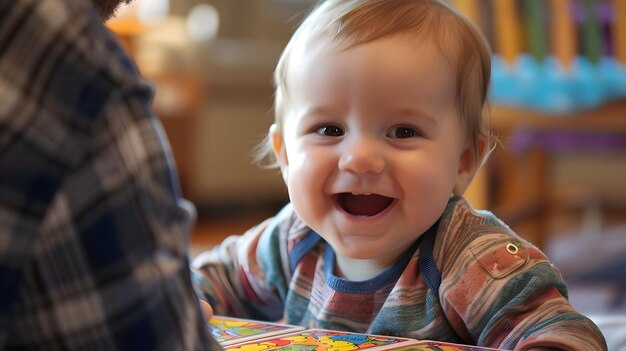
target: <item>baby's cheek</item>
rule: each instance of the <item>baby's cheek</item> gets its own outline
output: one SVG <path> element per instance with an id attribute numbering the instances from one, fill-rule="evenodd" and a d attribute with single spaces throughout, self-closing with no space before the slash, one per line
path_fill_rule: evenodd
<path id="1" fill-rule="evenodd" d="M 404 181 L 404 187 L 406 192 L 414 196 L 420 197 L 422 202 L 432 203 L 432 201 L 439 202 L 443 200 L 446 202 L 452 191 L 453 186 L 453 182 L 449 174 L 439 172 L 435 172 L 427 166 L 424 166 L 422 171 L 415 171 L 410 178 Z"/>

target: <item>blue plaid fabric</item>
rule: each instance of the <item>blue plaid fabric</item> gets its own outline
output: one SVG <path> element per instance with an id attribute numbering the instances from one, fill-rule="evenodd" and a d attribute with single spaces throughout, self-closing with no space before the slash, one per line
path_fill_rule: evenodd
<path id="1" fill-rule="evenodd" d="M 166 138 L 150 107 L 153 92 L 149 85 L 140 79 L 134 67 L 87 0 L 0 0 L 0 350 L 203 350 L 220 348 L 209 337 L 190 278 L 187 253 L 188 234 L 193 220 L 193 206 L 181 199 Z"/>

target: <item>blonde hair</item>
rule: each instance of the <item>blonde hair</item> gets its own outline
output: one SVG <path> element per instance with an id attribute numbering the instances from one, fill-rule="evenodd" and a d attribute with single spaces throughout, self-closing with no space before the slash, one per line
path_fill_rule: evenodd
<path id="1" fill-rule="evenodd" d="M 328 44 L 345 49 L 399 34 L 410 34 L 421 35 L 435 43 L 441 54 L 452 63 L 456 70 L 456 105 L 462 124 L 466 131 L 466 141 L 470 144 L 475 160 L 479 161 L 481 140 L 486 142 L 487 150 L 491 149 L 492 138 L 483 121 L 483 114 L 488 113 L 487 100 L 491 69 L 491 53 L 488 43 L 478 28 L 465 17 L 439 0 L 327 0 L 319 3 L 296 30 L 280 57 L 274 74 L 275 96 L 274 100 L 275 120 L 278 130 L 282 133 L 282 126 L 289 102 L 289 92 L 288 77 L 291 65 L 297 64 L 294 60 L 294 52 L 299 51 L 305 53 L 314 46 Z M 273 152 L 272 143 L 268 136 L 258 148 L 256 158 L 259 163 L 268 157 L 271 159 L 269 167 L 277 167 Z"/>

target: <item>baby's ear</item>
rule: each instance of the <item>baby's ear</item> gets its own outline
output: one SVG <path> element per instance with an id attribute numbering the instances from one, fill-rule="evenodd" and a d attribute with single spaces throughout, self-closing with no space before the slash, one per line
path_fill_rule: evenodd
<path id="1" fill-rule="evenodd" d="M 475 155 L 470 144 L 468 144 L 460 155 L 458 172 L 456 182 L 453 191 L 455 195 L 459 196 L 463 195 L 470 185 L 480 167 L 486 151 L 486 142 L 481 138 L 479 138 L 478 143 L 477 154 Z"/>
<path id="2" fill-rule="evenodd" d="M 281 170 L 282 175 L 285 182 L 287 182 L 287 178 L 288 160 L 284 144 L 282 132 L 275 123 L 270 126 L 269 133 L 269 137 L 271 142 L 274 155 Z"/>

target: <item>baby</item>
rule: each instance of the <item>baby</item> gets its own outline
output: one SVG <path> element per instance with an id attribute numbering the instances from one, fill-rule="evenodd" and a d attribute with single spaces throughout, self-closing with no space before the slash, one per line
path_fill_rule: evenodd
<path id="1" fill-rule="evenodd" d="M 328 0 L 320 3 L 298 28 L 280 58 L 275 74 L 275 119 L 260 157 L 273 156 L 287 185 L 290 202 L 281 212 L 240 236 L 228 238 L 219 247 L 196 258 L 196 281 L 217 314 L 284 322 L 304 326 L 437 340 L 516 350 L 605 350 L 604 337 L 589 319 L 579 314 L 568 302 L 566 287 L 559 273 L 538 249 L 522 239 L 489 212 L 477 211 L 462 197 L 493 143 L 482 122 L 490 77 L 490 51 L 484 38 L 473 25 L 442 2 L 423 0 Z"/>

